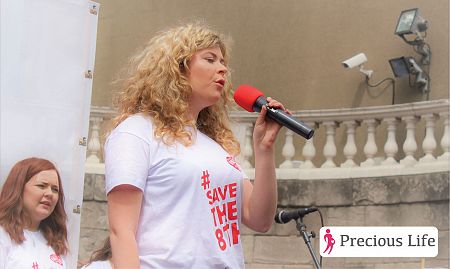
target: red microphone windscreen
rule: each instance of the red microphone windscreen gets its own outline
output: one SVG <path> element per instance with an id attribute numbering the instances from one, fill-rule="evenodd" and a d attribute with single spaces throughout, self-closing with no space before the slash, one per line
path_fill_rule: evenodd
<path id="1" fill-rule="evenodd" d="M 247 85 L 240 85 L 236 90 L 234 94 L 234 99 L 237 104 L 246 110 L 250 112 L 254 112 L 253 107 L 254 104 L 257 98 L 264 95 L 264 94 L 257 89 L 251 86 Z"/>

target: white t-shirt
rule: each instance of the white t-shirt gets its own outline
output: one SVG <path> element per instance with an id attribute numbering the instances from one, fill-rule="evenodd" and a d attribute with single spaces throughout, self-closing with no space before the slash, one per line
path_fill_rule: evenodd
<path id="1" fill-rule="evenodd" d="M 82 267 L 80 268 L 83 269 L 112 269 L 112 268 L 111 264 L 109 260 L 105 260 L 107 261 L 95 261 L 89 264 Z"/>
<path id="2" fill-rule="evenodd" d="M 143 198 L 137 233 L 137 239 L 141 268 L 192 268 L 199 269 L 228 268 L 233 269 L 244 268 L 244 259 L 239 231 L 241 218 L 241 197 L 244 174 L 231 156 L 217 143 L 201 132 L 197 132 L 195 143 L 187 148 L 179 143 L 169 147 L 154 138 L 154 131 L 150 117 L 135 115 L 128 118 L 113 130 L 105 144 L 106 192 L 121 184 L 130 184 L 142 190 Z"/>
<path id="3" fill-rule="evenodd" d="M 8 269 L 12 268 L 17 269 L 66 269 L 66 262 L 63 256 L 56 255 L 51 246 L 47 245 L 47 241 L 40 231 L 32 232 L 33 231 L 24 230 L 24 234 L 25 240 L 21 244 L 17 244 L 13 241 L 11 239 L 8 233 L 0 225 L 0 269 Z"/>

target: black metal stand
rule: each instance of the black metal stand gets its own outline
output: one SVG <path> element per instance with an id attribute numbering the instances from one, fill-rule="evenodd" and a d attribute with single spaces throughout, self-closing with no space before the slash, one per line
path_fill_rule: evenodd
<path id="1" fill-rule="evenodd" d="M 296 220 L 296 225 L 297 229 L 303 238 L 305 243 L 306 244 L 311 255 L 316 268 L 319 269 L 321 269 L 321 267 L 318 261 L 313 249 L 312 248 L 310 238 L 315 236 L 314 232 L 311 232 L 311 233 L 306 230 L 306 226 L 303 222 L 303 218 L 301 217 L 297 219 Z"/>

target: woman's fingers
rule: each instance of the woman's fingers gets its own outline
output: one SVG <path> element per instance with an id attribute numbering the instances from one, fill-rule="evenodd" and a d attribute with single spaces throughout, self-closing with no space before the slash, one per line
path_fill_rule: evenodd
<path id="1" fill-rule="evenodd" d="M 266 106 L 262 106 L 261 108 L 261 112 L 260 112 L 258 117 L 256 121 L 256 124 L 263 124 L 265 120 L 265 117 L 267 113 L 267 109 Z"/>
<path id="2" fill-rule="evenodd" d="M 272 108 L 281 109 L 284 111 L 286 111 L 286 110 L 283 104 L 276 100 L 270 97 L 267 97 L 268 106 Z"/>

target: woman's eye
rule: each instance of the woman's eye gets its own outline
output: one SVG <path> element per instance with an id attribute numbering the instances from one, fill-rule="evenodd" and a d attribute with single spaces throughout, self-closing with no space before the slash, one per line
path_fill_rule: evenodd
<path id="1" fill-rule="evenodd" d="M 60 191 L 58 189 L 54 188 L 52 188 L 52 190 L 54 193 L 58 193 Z"/>
<path id="2" fill-rule="evenodd" d="M 206 60 L 210 63 L 214 63 L 214 59 L 212 58 L 206 58 Z"/>

